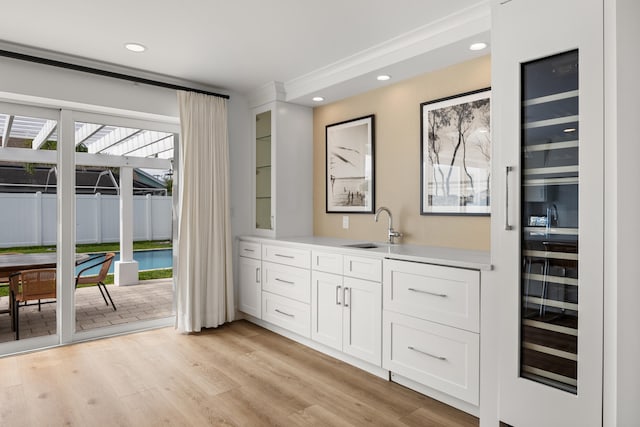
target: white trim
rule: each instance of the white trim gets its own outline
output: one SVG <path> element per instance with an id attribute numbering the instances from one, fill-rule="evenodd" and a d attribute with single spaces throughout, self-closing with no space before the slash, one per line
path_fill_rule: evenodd
<path id="1" fill-rule="evenodd" d="M 26 106 L 44 109 L 49 108 L 58 109 L 62 108 L 72 110 L 77 113 L 98 114 L 108 116 L 114 121 L 126 120 L 130 119 L 141 120 L 157 123 L 160 127 L 163 124 L 173 124 L 179 126 L 179 117 L 169 116 L 143 112 L 82 103 L 21 94 L 0 91 L 0 107 L 2 107 L 2 103 L 17 104 L 23 104 L 16 109 L 24 108 Z M 78 117 L 77 121 L 86 121 Z M 40 116 L 36 115 L 36 117 L 47 118 Z M 106 122 L 104 124 L 111 124 Z"/>
<path id="2" fill-rule="evenodd" d="M 286 100 L 290 102 L 333 85 L 336 85 L 382 68 L 429 53 L 467 38 L 490 31 L 491 27 L 490 4 L 489 0 L 483 0 L 474 5 L 416 29 L 362 51 L 356 54 L 304 75 L 285 82 Z"/>

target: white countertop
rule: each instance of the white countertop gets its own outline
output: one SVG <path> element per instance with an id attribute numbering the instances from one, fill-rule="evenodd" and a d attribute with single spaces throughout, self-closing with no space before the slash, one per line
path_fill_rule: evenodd
<path id="1" fill-rule="evenodd" d="M 240 236 L 241 240 L 264 242 L 272 242 L 276 244 L 292 244 L 331 248 L 340 252 L 361 255 L 378 256 L 382 258 L 388 258 L 409 261 L 480 270 L 491 270 L 490 252 L 486 251 L 479 251 L 411 244 L 392 244 L 369 241 L 360 241 L 336 238 L 311 236 L 303 237 L 296 237 L 276 239 L 252 236 Z M 345 246 L 358 243 L 373 243 L 378 247 L 370 249 L 352 248 Z"/>

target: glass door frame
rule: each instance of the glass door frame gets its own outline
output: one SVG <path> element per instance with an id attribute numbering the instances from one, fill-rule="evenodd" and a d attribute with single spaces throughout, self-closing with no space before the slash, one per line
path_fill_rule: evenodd
<path id="1" fill-rule="evenodd" d="M 75 176 L 76 164 L 113 167 L 127 167 L 172 168 L 174 172 L 174 200 L 178 199 L 178 165 L 168 160 L 117 156 L 109 156 L 75 152 L 75 122 L 94 122 L 107 125 L 137 128 L 179 134 L 179 118 L 81 104 L 67 103 L 70 108 L 60 108 L 61 102 L 39 99 L 35 101 L 28 97 L 23 98 L 19 96 L 7 98 L 0 95 L 0 112 L 57 120 L 58 143 L 56 151 L 0 149 L 0 161 L 20 161 L 36 163 L 56 163 L 58 169 L 57 186 L 57 275 L 56 334 L 0 344 L 0 356 L 98 338 L 117 334 L 172 325 L 176 322 L 173 317 L 136 322 L 79 332 L 75 332 L 75 253 L 76 227 Z M 174 229 L 180 213 L 173 212 Z M 179 141 L 176 137 L 174 150 L 178 150 Z M 174 267 L 174 292 L 176 271 Z M 174 245 L 178 241 L 174 235 Z"/>
<path id="2" fill-rule="evenodd" d="M 65 144 L 67 149 L 71 151 L 74 158 L 73 171 L 77 164 L 85 166 L 100 166 L 124 168 L 136 168 L 136 167 L 173 169 L 174 173 L 173 198 L 179 197 L 177 162 L 172 163 L 170 160 L 135 157 L 100 155 L 75 152 L 75 139 Z M 68 341 L 61 341 L 63 343 L 83 341 L 118 334 L 173 325 L 175 322 L 174 317 L 140 321 L 115 325 L 79 332 L 75 330 L 76 323 L 75 314 L 75 291 L 73 287 L 69 290 L 73 295 L 73 307 L 66 307 L 65 314 L 74 316 L 62 320 L 66 332 L 73 331 Z M 116 116 L 91 112 L 73 110 L 70 117 L 72 126 L 75 130 L 75 122 L 96 123 L 104 125 L 135 128 L 179 134 L 179 124 L 165 121 L 150 120 L 120 113 Z M 74 228 L 75 226 L 75 184 L 74 182 L 73 208 Z M 177 239 L 174 239 L 174 260 L 177 249 Z M 175 140 L 174 154 L 178 149 L 179 140 Z M 178 218 L 179 212 L 173 212 L 174 223 Z M 173 273 L 175 290 L 176 269 L 174 265 Z M 133 193 L 125 196 L 133 198 Z M 132 223 L 128 229 L 132 230 Z M 75 227 L 74 229 L 74 243 L 75 241 Z"/>

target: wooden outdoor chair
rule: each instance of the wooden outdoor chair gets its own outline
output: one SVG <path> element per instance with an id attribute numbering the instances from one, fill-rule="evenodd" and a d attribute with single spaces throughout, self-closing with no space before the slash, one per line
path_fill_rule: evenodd
<path id="1" fill-rule="evenodd" d="M 16 340 L 20 340 L 19 331 L 19 315 L 20 303 L 29 306 L 28 301 L 38 300 L 38 310 L 41 311 L 41 300 L 52 299 L 56 299 L 56 268 L 44 269 L 26 270 L 14 273 L 9 276 L 10 286 L 10 298 L 12 321 L 12 328 L 15 332 Z"/>
<path id="2" fill-rule="evenodd" d="M 96 284 L 107 306 L 110 304 L 115 312 L 117 309 L 107 288 L 104 282 L 115 255 L 114 253 L 106 253 L 103 259 L 86 267 L 78 273 L 75 284 L 76 288 L 80 285 L 85 284 Z M 81 276 L 87 271 L 101 265 L 100 271 L 97 275 L 85 276 Z M 88 263 L 102 257 L 102 256 L 89 259 L 79 264 Z"/>

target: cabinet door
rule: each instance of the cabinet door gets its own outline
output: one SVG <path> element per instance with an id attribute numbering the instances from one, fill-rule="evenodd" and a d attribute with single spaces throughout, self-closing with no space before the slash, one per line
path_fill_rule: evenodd
<path id="1" fill-rule="evenodd" d="M 261 318 L 261 281 L 260 277 L 261 261 L 244 257 L 238 257 L 239 273 L 239 294 L 238 309 L 243 312 L 258 318 Z"/>
<path id="2" fill-rule="evenodd" d="M 381 367 L 382 347 L 382 291 L 380 283 L 346 277 L 344 281 L 343 322 L 343 352 Z"/>
<path id="3" fill-rule="evenodd" d="M 492 257 L 501 293 L 500 301 L 483 301 L 483 310 L 497 309 L 501 311 L 500 419 L 510 425 L 525 426 L 600 425 L 602 420 L 603 250 L 603 2 L 599 0 L 536 1 L 515 0 L 508 2 L 494 2 L 492 21 L 493 94 L 494 192 L 492 215 Z"/>
<path id="4" fill-rule="evenodd" d="M 314 271 L 312 275 L 312 296 L 311 300 L 312 314 L 312 322 L 311 335 L 312 339 L 326 345 L 338 350 L 342 350 L 342 334 L 343 280 L 342 276 Z"/>

